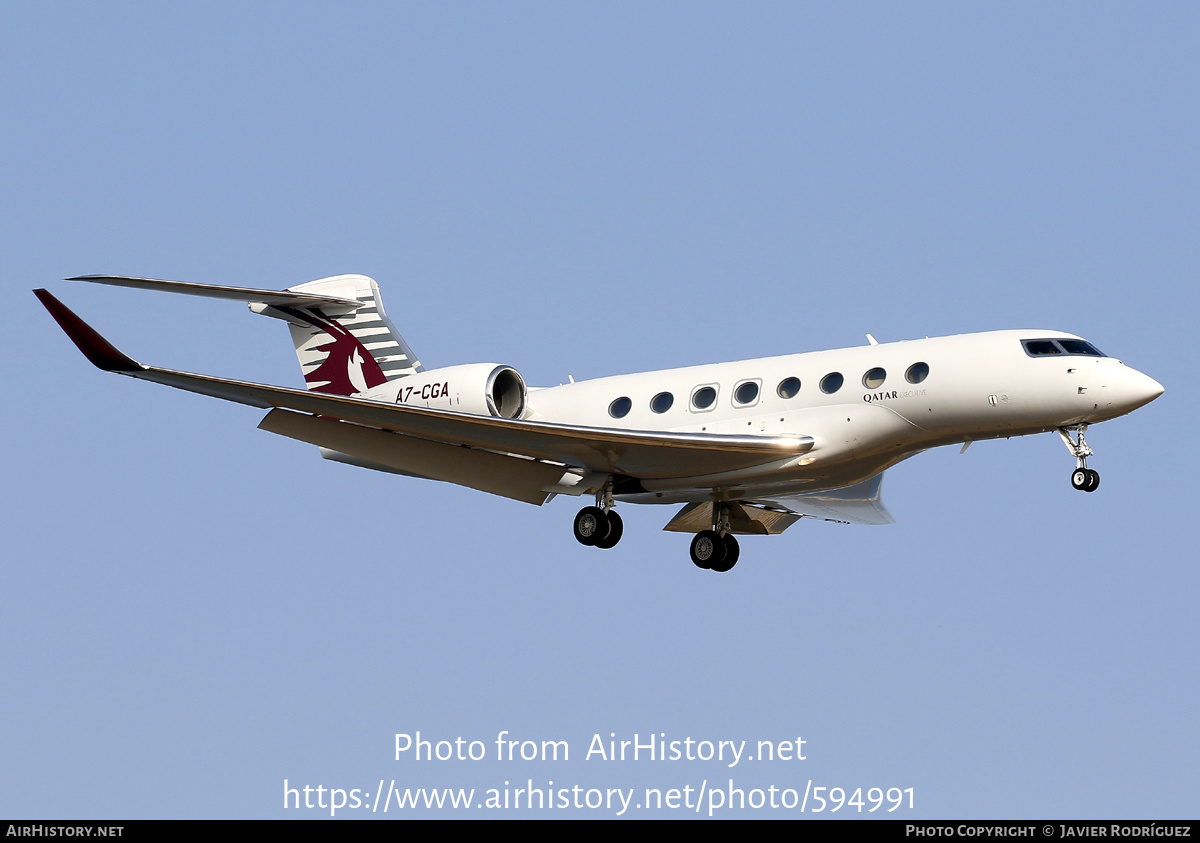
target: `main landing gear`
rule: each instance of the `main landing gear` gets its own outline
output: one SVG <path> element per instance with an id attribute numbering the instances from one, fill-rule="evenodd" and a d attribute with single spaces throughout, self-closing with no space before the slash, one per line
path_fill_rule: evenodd
<path id="1" fill-rule="evenodd" d="M 734 567 L 740 557 L 740 546 L 731 529 L 729 505 L 722 503 L 713 503 L 713 529 L 701 531 L 693 538 L 690 548 L 691 559 L 698 568 L 726 573 Z M 623 535 L 623 521 L 615 510 L 610 482 L 597 493 L 595 505 L 582 508 L 575 517 L 573 527 L 574 536 L 581 544 L 606 549 L 614 547 Z"/>
<path id="2" fill-rule="evenodd" d="M 700 568 L 724 573 L 732 569 L 740 557 L 740 546 L 730 530 L 728 505 L 714 503 L 713 529 L 702 531 L 695 536 L 690 547 L 690 553 L 693 563 Z"/>
<path id="3" fill-rule="evenodd" d="M 573 527 L 575 538 L 583 545 L 608 549 L 614 547 L 623 535 L 623 521 L 614 508 L 610 481 L 596 494 L 596 505 L 582 508 L 575 517 Z"/>
<path id="4" fill-rule="evenodd" d="M 1100 474 L 1095 470 L 1087 467 L 1087 457 L 1092 456 L 1094 451 L 1086 444 L 1085 438 L 1086 424 L 1081 424 L 1070 428 L 1061 428 L 1057 431 L 1068 449 L 1077 461 L 1077 468 L 1072 472 L 1071 479 L 1072 485 L 1075 489 L 1090 492 L 1094 491 L 1098 488 L 1100 481 Z M 1076 439 L 1072 439 L 1070 433 L 1073 430 L 1077 432 Z"/>

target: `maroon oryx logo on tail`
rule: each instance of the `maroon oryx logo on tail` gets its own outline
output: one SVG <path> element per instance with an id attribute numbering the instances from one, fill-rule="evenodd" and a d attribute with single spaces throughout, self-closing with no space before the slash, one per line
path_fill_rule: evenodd
<path id="1" fill-rule="evenodd" d="M 304 376 L 312 391 L 340 395 L 353 395 L 386 382 L 386 378 L 374 357 L 348 329 L 332 319 L 322 319 L 310 311 L 281 306 L 279 309 L 300 320 L 312 325 L 331 337 L 331 341 L 315 347 L 317 351 L 324 352 L 327 356 L 317 367 Z"/>

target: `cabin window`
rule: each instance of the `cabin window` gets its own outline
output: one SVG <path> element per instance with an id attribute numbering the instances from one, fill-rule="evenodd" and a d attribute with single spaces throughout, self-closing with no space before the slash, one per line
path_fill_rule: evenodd
<path id="1" fill-rule="evenodd" d="M 876 389 L 882 385 L 886 378 L 886 371 L 882 368 L 876 367 L 868 371 L 863 377 L 863 386 L 869 389 Z"/>
<path id="2" fill-rule="evenodd" d="M 653 412 L 659 414 L 667 412 L 673 404 L 673 395 L 669 392 L 661 392 L 653 397 L 650 403 L 650 407 Z"/>
<path id="3" fill-rule="evenodd" d="M 795 377 L 790 377 L 780 382 L 777 388 L 777 394 L 782 398 L 789 399 L 795 396 L 799 391 L 801 387 L 801 381 Z"/>
<path id="4" fill-rule="evenodd" d="M 929 373 L 929 367 L 927 363 L 923 362 L 918 362 L 909 367 L 905 375 L 906 380 L 912 384 L 918 384 L 924 381 L 927 377 Z"/>
<path id="5" fill-rule="evenodd" d="M 734 397 L 736 406 L 748 406 L 757 402 L 760 387 L 758 381 L 747 381 L 740 384 L 735 388 Z"/>
<path id="6" fill-rule="evenodd" d="M 827 394 L 834 394 L 841 388 L 844 382 L 844 378 L 841 373 L 835 372 L 826 375 L 820 382 L 820 387 L 821 391 Z"/>
<path id="7" fill-rule="evenodd" d="M 697 388 L 692 394 L 691 401 L 692 409 L 696 411 L 706 411 L 712 409 L 716 401 L 717 395 L 717 391 L 714 386 L 708 385 Z"/>
<path id="8" fill-rule="evenodd" d="M 620 397 L 612 402 L 609 406 L 608 413 L 614 418 L 620 419 L 625 417 L 630 411 L 632 407 L 632 402 L 630 398 L 626 397 Z"/>

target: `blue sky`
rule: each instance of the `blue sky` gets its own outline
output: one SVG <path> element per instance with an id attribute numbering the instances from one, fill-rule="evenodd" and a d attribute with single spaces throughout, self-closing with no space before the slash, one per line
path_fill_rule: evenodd
<path id="1" fill-rule="evenodd" d="M 751 788 L 914 788 L 916 806 L 894 818 L 1193 816 L 1198 777 L 1196 569 L 1191 537 L 1198 458 L 1188 436 L 1198 407 L 1190 382 L 1198 265 L 1200 14 L 1192 4 L 322 4 L 43 4 L 9 5 L 0 34 L 0 251 L 17 357 L 3 404 L 5 560 L 0 600 L 0 815 L 68 818 L 323 816 L 283 807 L 283 783 L 340 788 L 467 787 L 699 788 L 702 781 Z M 99 272 L 278 288 L 347 271 L 378 279 L 390 314 L 427 366 L 499 360 L 536 383 L 860 344 L 868 331 L 881 340 L 1014 327 L 1072 330 L 1165 384 L 1158 402 L 1089 433 L 1105 483 L 1094 496 L 1070 489 L 1068 453 L 1052 435 L 928 452 L 888 472 L 883 495 L 898 524 L 875 529 L 802 522 L 780 537 L 744 540 L 741 563 L 726 577 L 693 569 L 685 536 L 660 532 L 673 510 L 624 507 L 625 539 L 607 555 L 579 547 L 569 532 L 577 501 L 560 498 L 539 509 L 463 489 L 324 463 L 310 447 L 255 430 L 257 411 L 94 371 L 28 293 L 45 285 L 136 359 L 181 369 L 297 386 L 302 382 L 285 330 L 237 305 L 63 282 L 65 276 Z M 744 741 L 805 739 L 804 762 L 604 762 L 583 759 L 594 734 Z M 395 762 L 395 733 L 437 738 L 568 740 L 569 762 Z M 570 809 L 556 816 L 609 816 L 610 810 Z"/>

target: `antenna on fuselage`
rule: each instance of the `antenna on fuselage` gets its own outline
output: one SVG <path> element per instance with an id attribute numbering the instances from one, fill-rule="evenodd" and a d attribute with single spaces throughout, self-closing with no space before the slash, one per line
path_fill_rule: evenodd
<path id="1" fill-rule="evenodd" d="M 877 340 L 874 338 L 872 334 L 868 333 L 867 332 L 866 337 L 868 340 L 870 345 L 874 346 L 879 344 Z"/>

